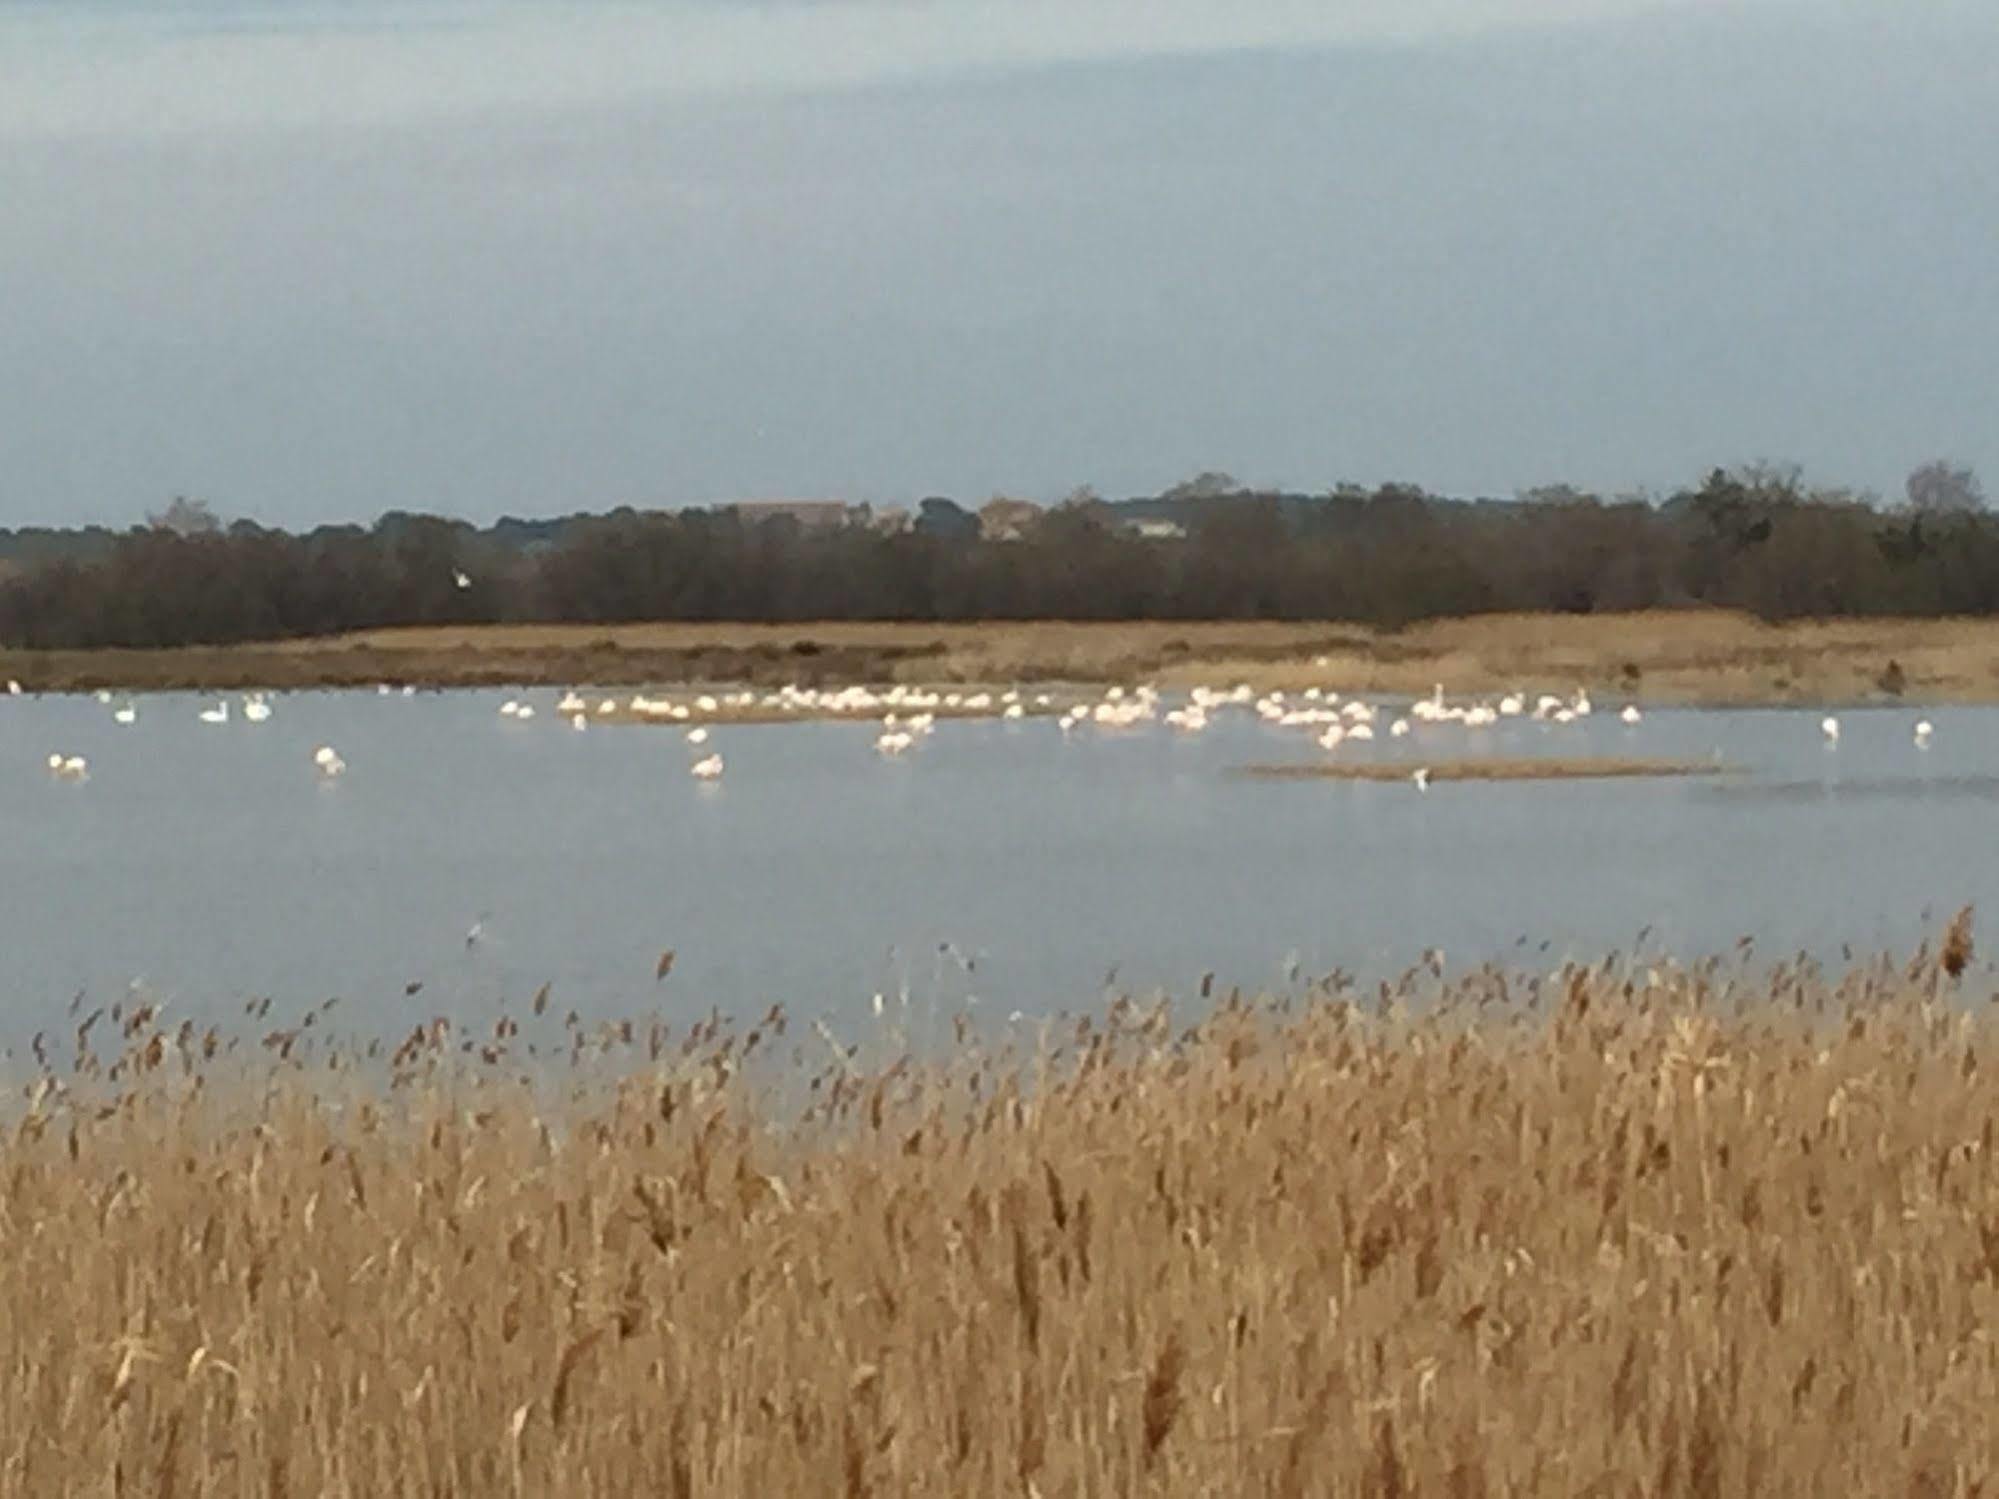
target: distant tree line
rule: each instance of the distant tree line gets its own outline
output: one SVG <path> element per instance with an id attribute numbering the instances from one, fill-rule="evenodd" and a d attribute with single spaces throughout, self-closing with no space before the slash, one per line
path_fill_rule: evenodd
<path id="1" fill-rule="evenodd" d="M 905 525 L 859 509 L 830 524 L 717 510 L 615 512 L 487 527 L 397 511 L 368 526 L 326 526 L 302 534 L 218 519 L 196 501 L 180 500 L 133 530 L 0 531 L 0 644 L 10 648 L 161 647 L 320 635 L 388 626 L 492 622 L 1129 619 L 1328 619 L 1391 627 L 1431 617 L 1507 611 L 1593 612 L 1708 605 L 1769 617 L 1999 613 L 1999 530 L 1970 471 L 1938 462 L 1912 473 L 1904 501 L 1890 506 L 1804 485 L 1795 471 L 1766 467 L 1716 471 L 1669 498 L 1606 498 L 1558 487 L 1507 500 L 1450 500 L 1404 484 L 1307 494 L 1252 492 L 1210 473 L 1154 497 L 1110 503 L 1085 490 L 1046 510 L 1003 500 L 977 511 L 934 497 Z"/>

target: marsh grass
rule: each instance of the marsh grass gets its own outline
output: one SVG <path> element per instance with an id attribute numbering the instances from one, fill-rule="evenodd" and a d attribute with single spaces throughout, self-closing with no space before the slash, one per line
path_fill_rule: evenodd
<path id="1" fill-rule="evenodd" d="M 1393 696 L 1419 696 L 1440 682 L 1452 694 L 1589 690 L 1603 699 L 1707 705 L 1999 700 L 1999 623 L 1989 619 L 1878 619 L 1772 624 L 1724 610 L 1679 610 L 1616 615 L 1497 615 L 1430 621 L 1392 632 L 1345 624 L 1202 621 L 1082 622 L 513 625 L 421 627 L 263 644 L 147 651 L 7 652 L 3 667 L 31 690 L 311 688 L 394 682 L 432 686 L 749 684 L 947 684 L 1156 682 L 1169 688 L 1247 682 L 1260 691 L 1318 686 Z"/>
<path id="2" fill-rule="evenodd" d="M 468 1038 L 440 1021 L 376 1057 L 299 1026 L 239 1045 L 143 1014 L 115 1016 L 28 1085 L 0 1149 L 0 1488 L 33 1495 L 1554 1494 L 1977 1494 L 1999 1479 L 1998 1037 L 1965 920 L 1905 965 L 1608 962 L 1522 976 L 1492 969 L 1356 991 L 1339 979 L 1282 1004 L 1226 999 L 1193 1022 L 1160 1003 L 1049 1023 L 1027 1040 L 924 1059 L 834 1043 L 774 1012 L 752 1027 L 581 1026 L 532 1013 Z M 551 1084 L 522 1077 L 525 1044 L 544 1033 L 569 1070 Z M 792 1077 L 791 1103 L 772 1105 L 771 1074 Z"/>

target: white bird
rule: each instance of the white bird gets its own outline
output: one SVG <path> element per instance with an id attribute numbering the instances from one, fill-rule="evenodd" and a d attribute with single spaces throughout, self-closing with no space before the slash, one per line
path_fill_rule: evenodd
<path id="1" fill-rule="evenodd" d="M 1636 725 L 1642 720 L 1641 710 L 1634 704 L 1629 704 L 1621 711 L 1620 718 L 1625 725 Z"/>
<path id="2" fill-rule="evenodd" d="M 267 702 L 260 698 L 247 699 L 243 708 L 243 716 L 246 721 L 256 723 L 267 721 L 271 716 L 272 711 Z"/>
<path id="3" fill-rule="evenodd" d="M 1840 737 L 1840 723 L 1836 717 L 1829 715 L 1822 719 L 1820 727 L 1825 738 L 1830 744 L 1836 744 Z"/>
<path id="4" fill-rule="evenodd" d="M 535 716 L 535 710 L 532 705 L 521 704 L 516 715 L 519 720 L 529 720 Z"/>
<path id="5" fill-rule="evenodd" d="M 690 745 L 698 746 L 706 743 L 710 737 L 709 730 L 704 727 L 697 727 L 688 731 L 685 741 Z"/>
<path id="6" fill-rule="evenodd" d="M 49 755 L 47 762 L 50 773 L 59 779 L 82 781 L 88 779 L 88 764 L 83 756 L 65 756 L 58 753 Z"/>
<path id="7" fill-rule="evenodd" d="M 1412 773 L 1411 780 L 1419 792 L 1426 792 L 1430 776 L 1430 771 L 1428 767 L 1419 767 Z"/>
<path id="8" fill-rule="evenodd" d="M 114 710 L 112 717 L 115 722 L 122 725 L 130 725 L 136 722 L 137 718 L 136 706 L 128 703 Z"/>
<path id="9" fill-rule="evenodd" d="M 715 780 L 720 778 L 724 769 L 724 761 L 719 753 L 713 753 L 691 766 L 691 774 L 699 780 Z"/>
<path id="10" fill-rule="evenodd" d="M 586 731 L 588 727 L 588 718 L 583 712 L 577 712 L 572 715 L 570 720 L 572 728 L 578 732 Z"/>
<path id="11" fill-rule="evenodd" d="M 1391 737 L 1398 738 L 1406 736 L 1410 731 L 1410 726 L 1406 718 L 1397 717 L 1391 724 L 1390 729 Z"/>
<path id="12" fill-rule="evenodd" d="M 1914 742 L 1920 748 L 1928 748 L 1933 731 L 1933 725 L 1927 719 L 1919 721 L 1915 726 L 1914 733 Z"/>
<path id="13" fill-rule="evenodd" d="M 572 690 L 564 694 L 557 704 L 557 711 L 566 715 L 572 715 L 585 711 L 586 704 L 583 698 Z"/>
<path id="14" fill-rule="evenodd" d="M 461 570 L 454 570 L 453 578 L 456 587 L 461 590 L 470 589 L 472 581 L 468 574 Z"/>
<path id="15" fill-rule="evenodd" d="M 337 776 L 344 772 L 346 764 L 336 750 L 329 745 L 322 745 L 315 750 L 313 757 L 314 764 L 322 775 L 329 777 Z"/>
<path id="16" fill-rule="evenodd" d="M 498 710 L 501 717 L 516 717 L 520 712 L 521 706 L 516 700 L 508 699 L 501 704 Z"/>
<path id="17" fill-rule="evenodd" d="M 212 707 L 201 710 L 198 716 L 201 722 L 208 724 L 222 724 L 227 722 L 229 718 L 229 704 L 225 701 L 219 703 Z"/>
<path id="18" fill-rule="evenodd" d="M 9 679 L 7 683 L 7 691 L 10 696 L 17 696 L 21 695 L 23 690 L 21 685 L 18 680 L 13 679 Z"/>
<path id="19" fill-rule="evenodd" d="M 875 743 L 876 750 L 886 757 L 892 757 L 900 754 L 910 748 L 914 741 L 913 736 L 907 732 L 897 731 L 887 731 L 879 735 Z"/>

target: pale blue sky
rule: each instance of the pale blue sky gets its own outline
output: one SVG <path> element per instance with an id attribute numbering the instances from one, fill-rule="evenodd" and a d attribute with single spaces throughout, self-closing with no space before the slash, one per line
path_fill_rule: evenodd
<path id="1" fill-rule="evenodd" d="M 367 517 L 394 506 L 485 516 L 770 495 L 912 496 L 1152 490 L 1203 466 L 1300 488 L 1404 477 L 1457 493 L 1501 493 L 1561 477 L 1607 488 L 1675 486 L 1714 461 L 1795 459 L 1814 475 L 1891 489 L 1917 460 L 1944 453 L 1999 471 L 1989 418 L 1999 377 L 1999 6 L 1775 0 L 1645 6 L 1613 0 L 805 0 L 783 5 L 228 5 L 0 0 L 0 523 L 131 519 L 178 491 L 275 522 Z"/>

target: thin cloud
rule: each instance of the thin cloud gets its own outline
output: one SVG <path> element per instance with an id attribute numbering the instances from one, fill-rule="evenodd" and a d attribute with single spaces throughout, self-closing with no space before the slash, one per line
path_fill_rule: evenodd
<path id="1" fill-rule="evenodd" d="M 596 107 L 670 96 L 839 88 L 976 69 L 1348 44 L 1406 43 L 1468 35 L 1510 26 L 1609 20 L 1647 11 L 1714 8 L 1718 0 L 1257 0 L 1224 7 L 1205 0 L 842 0 L 785 4 L 683 0 L 671 5 L 474 8 L 453 4 L 326 8 L 120 6 L 85 9 L 39 4 L 0 12 L 0 135 L 64 135 L 266 126 L 382 124 L 514 111 Z"/>

